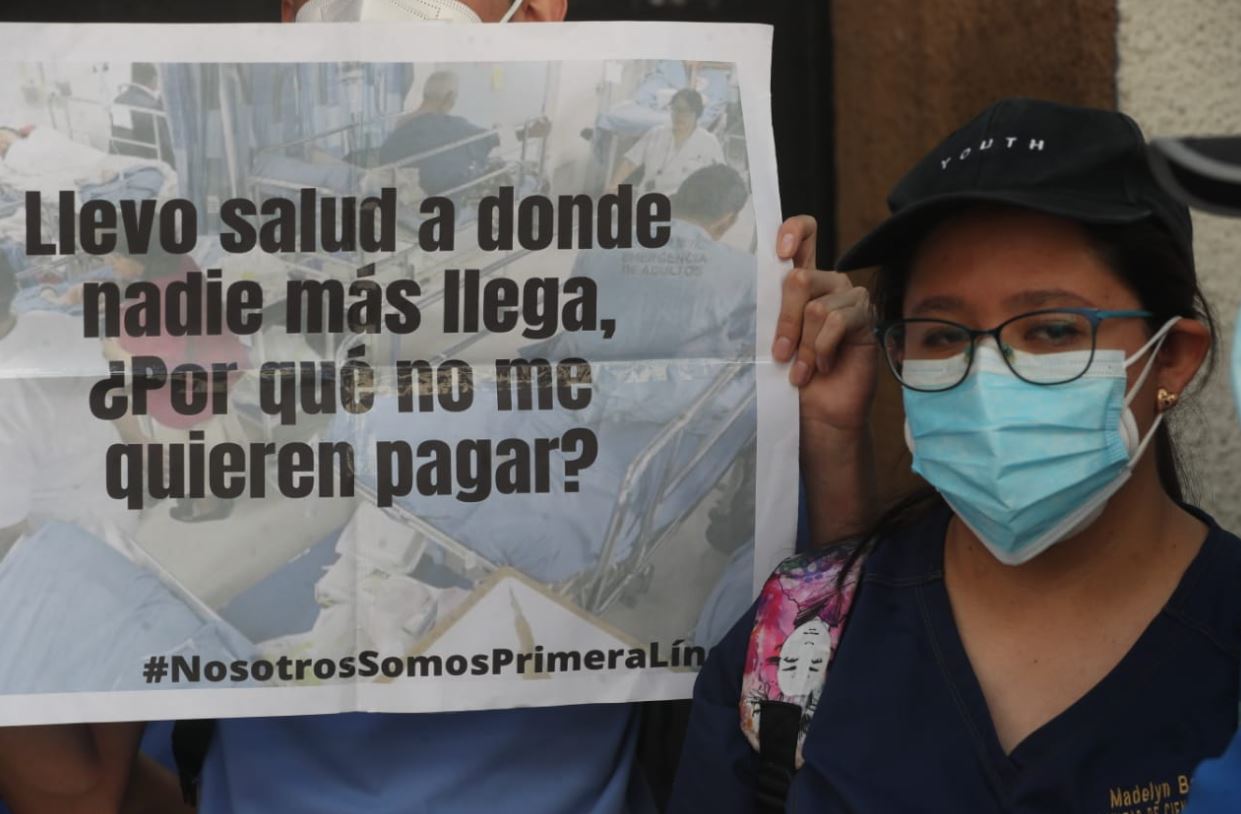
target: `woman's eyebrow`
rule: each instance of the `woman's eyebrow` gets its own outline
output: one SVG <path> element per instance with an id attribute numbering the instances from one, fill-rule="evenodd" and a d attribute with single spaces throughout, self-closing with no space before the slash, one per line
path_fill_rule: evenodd
<path id="1" fill-rule="evenodd" d="M 964 301 L 959 297 L 944 295 L 939 295 L 923 299 L 911 310 L 910 314 L 917 315 L 936 312 L 946 312 L 959 311 L 965 307 Z"/>
<path id="2" fill-rule="evenodd" d="M 1077 306 L 1093 307 L 1094 303 L 1078 294 L 1064 289 L 1047 289 L 1026 291 L 1007 297 L 1004 301 L 1005 306 L 1037 308 L 1068 305 Z"/>
<path id="3" fill-rule="evenodd" d="M 1095 303 L 1077 293 L 1063 289 L 1027 290 L 1007 297 L 1002 301 L 1006 307 L 1035 309 L 1058 306 L 1087 307 L 1095 307 Z M 965 301 L 959 297 L 947 295 L 936 295 L 921 300 L 911 309 L 910 314 L 916 316 L 931 313 L 958 312 L 967 308 Z"/>

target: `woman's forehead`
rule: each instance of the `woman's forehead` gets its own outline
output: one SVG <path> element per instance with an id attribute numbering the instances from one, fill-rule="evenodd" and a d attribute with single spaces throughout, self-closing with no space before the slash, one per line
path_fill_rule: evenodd
<path id="1" fill-rule="evenodd" d="M 1005 303 L 1035 307 L 1054 307 L 1091 304 L 1100 307 L 1104 302 L 1129 301 L 1132 297 L 1127 285 L 1107 266 L 1082 226 L 1067 219 L 1014 209 L 988 209 L 970 211 L 945 220 L 922 240 L 911 262 L 905 300 L 907 309 L 927 310 L 927 302 L 942 304 L 953 299 L 965 305 Z"/>

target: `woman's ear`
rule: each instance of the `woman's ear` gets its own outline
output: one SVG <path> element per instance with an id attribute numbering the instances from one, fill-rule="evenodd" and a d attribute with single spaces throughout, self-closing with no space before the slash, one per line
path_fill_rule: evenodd
<path id="1" fill-rule="evenodd" d="M 1197 319 L 1182 318 L 1169 332 L 1157 356 L 1157 367 L 1152 377 L 1156 385 L 1179 397 L 1187 389 L 1207 358 L 1211 345 L 1211 335 L 1206 325 Z"/>
<path id="2" fill-rule="evenodd" d="M 529 22 L 560 22 L 565 19 L 567 12 L 568 0 L 526 0 L 514 16 L 514 21 Z"/>

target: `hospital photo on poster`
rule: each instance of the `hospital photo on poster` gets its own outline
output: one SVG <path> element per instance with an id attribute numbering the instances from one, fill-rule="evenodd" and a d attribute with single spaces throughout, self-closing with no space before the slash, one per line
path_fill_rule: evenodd
<path id="1" fill-rule="evenodd" d="M 28 62 L 11 65 L 0 91 L 0 319 L 0 452 L 4 457 L 0 525 L 0 700 L 81 693 L 258 690 L 382 684 L 385 708 L 459 708 L 557 703 L 556 680 L 577 681 L 584 701 L 643 698 L 633 674 L 691 674 L 753 599 L 759 461 L 756 362 L 760 242 L 738 68 L 731 61 L 605 60 L 590 61 L 226 63 Z"/>

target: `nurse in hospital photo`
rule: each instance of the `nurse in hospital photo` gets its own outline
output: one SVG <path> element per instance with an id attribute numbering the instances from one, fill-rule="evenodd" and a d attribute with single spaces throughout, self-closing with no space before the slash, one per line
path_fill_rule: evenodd
<path id="1" fill-rule="evenodd" d="M 637 184 L 643 191 L 670 194 L 693 172 L 706 166 L 725 162 L 722 148 L 716 136 L 703 129 L 699 123 L 704 111 L 703 96 L 695 89 L 686 88 L 675 92 L 670 103 L 671 124 L 657 126 L 646 132 L 626 154 L 614 171 L 611 182 L 613 188 L 626 183 L 638 183 L 634 180 L 640 175 L 641 181 Z"/>
<path id="2" fill-rule="evenodd" d="M 902 387 L 912 467 L 930 486 L 883 515 L 868 532 L 782 564 L 752 607 L 713 652 L 699 676 L 672 811 L 955 811 L 1068 812 L 1180 810 L 1196 765 L 1223 752 L 1236 730 L 1241 633 L 1241 541 L 1192 504 L 1169 426 L 1215 355 L 1214 321 L 1198 283 L 1189 210 L 1154 181 L 1137 123 L 1120 113 L 1026 99 L 1005 99 L 950 135 L 906 174 L 889 196 L 891 217 L 841 257 L 839 271 L 879 266 L 873 293 L 877 322 L 823 318 L 846 297 L 836 273 L 813 272 L 807 289 L 786 288 L 781 336 L 798 347 L 792 378 L 802 387 L 802 424 L 819 420 L 832 400 L 821 379 L 845 351 L 869 354 L 873 368 L 886 367 Z M 831 466 L 803 446 L 809 469 Z"/>

